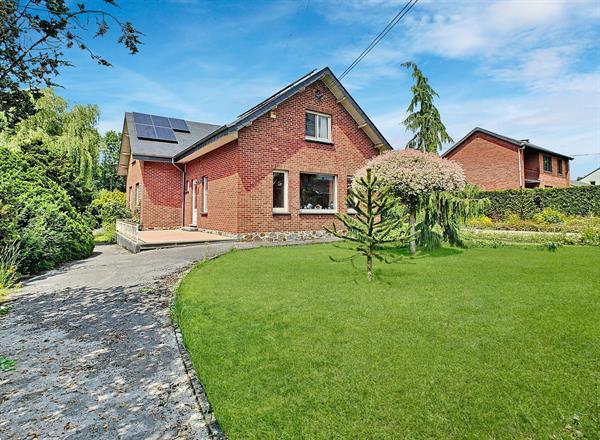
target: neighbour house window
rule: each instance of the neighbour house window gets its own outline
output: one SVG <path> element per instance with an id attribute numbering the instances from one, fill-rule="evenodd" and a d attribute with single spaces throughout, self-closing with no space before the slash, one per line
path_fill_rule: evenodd
<path id="1" fill-rule="evenodd" d="M 128 191 L 128 196 L 127 200 L 129 209 L 131 209 L 133 208 L 132 195 L 133 195 L 132 186 L 129 186 Z"/>
<path id="2" fill-rule="evenodd" d="M 326 211 L 333 212 L 337 209 L 336 192 L 337 185 L 336 176 L 325 174 L 300 173 L 300 194 L 301 212 L 311 212 Z"/>
<path id="3" fill-rule="evenodd" d="M 272 208 L 274 213 L 288 213 L 288 171 L 273 171 L 273 201 Z"/>
<path id="4" fill-rule="evenodd" d="M 307 112 L 305 121 L 306 125 L 305 135 L 306 139 L 320 141 L 331 142 L 331 116 L 312 112 Z"/>
<path id="5" fill-rule="evenodd" d="M 202 211 L 205 213 L 209 212 L 208 211 L 208 177 L 203 175 L 202 179 L 203 191 L 203 200 Z"/>
<path id="6" fill-rule="evenodd" d="M 544 155 L 543 158 L 543 168 L 545 172 L 552 172 L 552 158 L 549 156 Z"/>
<path id="7" fill-rule="evenodd" d="M 185 183 L 185 192 L 188 193 L 190 192 L 190 181 L 188 178 Z"/>
<path id="8" fill-rule="evenodd" d="M 563 161 L 562 159 L 558 159 L 557 162 L 557 172 L 559 175 L 563 175 Z"/>

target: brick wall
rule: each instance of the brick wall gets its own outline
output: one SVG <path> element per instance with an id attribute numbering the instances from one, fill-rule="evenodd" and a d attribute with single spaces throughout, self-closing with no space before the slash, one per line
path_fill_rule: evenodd
<path id="1" fill-rule="evenodd" d="M 300 172 L 323 173 L 337 175 L 337 202 L 339 211 L 345 210 L 346 184 L 347 176 L 351 175 L 370 158 L 378 154 L 371 141 L 357 125 L 355 121 L 337 101 L 335 97 L 320 80 L 283 103 L 275 111 L 274 119 L 269 113 L 254 121 L 252 125 L 240 131 L 238 140 L 240 160 L 239 164 L 240 178 L 238 222 L 240 232 L 299 231 L 322 230 L 324 226 L 331 226 L 334 214 L 300 214 Z M 332 144 L 305 141 L 305 117 L 306 109 L 331 115 L 332 135 Z M 288 171 L 288 200 L 289 214 L 273 214 L 272 209 L 272 173 L 275 169 Z M 321 92 L 321 99 L 317 99 L 315 94 L 317 90 Z"/>
<path id="2" fill-rule="evenodd" d="M 570 186 L 570 179 L 569 160 L 552 155 L 543 153 L 538 153 L 537 156 L 540 171 L 539 176 L 540 183 L 539 188 L 552 187 L 565 187 Z M 552 161 L 552 172 L 545 172 L 543 166 L 543 159 L 544 155 L 550 156 Z M 558 175 L 558 162 L 562 160 L 563 168 L 563 175 Z"/>
<path id="3" fill-rule="evenodd" d="M 190 183 L 190 191 L 186 193 L 185 214 L 185 225 L 192 224 L 192 195 L 193 187 L 192 182 L 195 178 L 198 183 L 196 187 L 197 215 L 197 224 L 198 228 L 227 232 L 238 232 L 238 208 L 239 176 L 238 171 L 239 151 L 237 141 L 233 141 L 188 163 L 186 167 L 186 178 Z M 203 203 L 203 191 L 202 180 L 203 176 L 208 176 L 208 213 L 202 213 Z"/>
<path id="4" fill-rule="evenodd" d="M 142 228 L 146 229 L 157 228 L 172 228 L 181 226 L 181 207 L 182 173 L 171 163 L 145 161 L 143 169 L 143 180 L 144 186 L 142 206 L 142 210 L 140 218 Z"/>
<path id="5" fill-rule="evenodd" d="M 475 133 L 446 157 L 460 164 L 463 168 L 467 181 L 485 190 L 519 189 L 519 164 L 518 159 L 520 154 L 523 161 L 523 153 L 516 146 L 482 133 Z M 524 183 L 524 169 L 522 169 L 522 179 Z"/>
<path id="6" fill-rule="evenodd" d="M 135 211 L 139 211 L 137 208 L 135 198 L 136 184 L 142 186 L 143 161 L 130 161 L 128 171 L 126 182 L 126 188 L 127 206 L 130 210 Z"/>
<path id="7" fill-rule="evenodd" d="M 237 140 L 197 158 L 185 165 L 185 181 L 190 182 L 189 191 L 185 193 L 184 225 L 192 224 L 192 180 L 197 179 L 197 224 L 199 228 L 233 233 L 264 232 L 315 231 L 332 225 L 334 214 L 300 214 L 300 172 L 323 173 L 337 175 L 337 196 L 338 210 L 345 211 L 346 180 L 369 159 L 379 153 L 371 141 L 323 83 L 317 82 L 280 105 L 274 112 L 274 117 L 269 113 L 256 120 L 249 126 L 240 130 Z M 142 176 L 144 190 L 141 217 L 142 228 L 170 228 L 181 226 L 181 174 L 171 163 L 144 162 L 139 173 L 133 171 L 128 177 L 128 184 Z M 331 115 L 332 129 L 332 144 L 305 141 L 305 115 L 306 109 Z M 273 214 L 272 209 L 272 174 L 275 169 L 288 171 L 288 214 Z M 208 176 L 208 212 L 203 214 L 203 176 Z M 316 99 L 316 90 L 320 91 L 320 98 Z"/>

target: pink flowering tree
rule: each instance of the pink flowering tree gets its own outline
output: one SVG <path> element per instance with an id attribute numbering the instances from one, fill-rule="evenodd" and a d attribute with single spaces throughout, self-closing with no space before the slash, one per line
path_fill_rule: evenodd
<path id="1" fill-rule="evenodd" d="M 442 228 L 444 238 L 448 238 L 452 242 L 453 238 L 457 238 L 456 226 L 464 216 L 465 212 L 472 212 L 471 203 L 465 203 L 466 198 L 460 195 L 465 189 L 466 182 L 462 168 L 457 163 L 441 158 L 436 154 L 407 149 L 398 151 L 392 151 L 376 157 L 367 163 L 364 168 L 357 172 L 357 176 L 361 176 L 369 169 L 389 186 L 399 202 L 406 207 L 412 237 L 409 244 L 410 252 L 415 253 L 418 240 L 430 243 L 433 239 L 433 228 L 435 224 Z"/>

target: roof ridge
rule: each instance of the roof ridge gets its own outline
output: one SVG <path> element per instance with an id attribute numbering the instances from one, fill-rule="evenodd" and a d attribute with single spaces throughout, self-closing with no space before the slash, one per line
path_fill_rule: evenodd
<path id="1" fill-rule="evenodd" d="M 318 69 L 314 69 L 307 74 L 306 74 L 300 78 L 292 82 L 280 89 L 276 92 L 253 107 L 246 111 L 236 117 L 237 120 L 251 113 L 255 110 L 266 104 L 274 99 L 281 94 L 290 89 L 295 85 L 300 82 L 304 80 L 314 74 Z"/>

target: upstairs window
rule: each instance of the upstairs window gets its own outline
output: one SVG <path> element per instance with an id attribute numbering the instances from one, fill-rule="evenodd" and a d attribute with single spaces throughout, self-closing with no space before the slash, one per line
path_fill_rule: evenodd
<path id="1" fill-rule="evenodd" d="M 288 213 L 288 175 L 287 171 L 273 171 L 273 204 L 272 208 L 274 213 Z"/>
<path id="2" fill-rule="evenodd" d="M 309 140 L 313 140 L 327 142 L 331 142 L 331 117 L 328 115 L 312 112 L 306 112 L 305 129 L 305 138 Z"/>
<path id="3" fill-rule="evenodd" d="M 325 174 L 316 174 L 300 173 L 300 194 L 301 212 L 306 213 L 331 213 L 335 212 L 337 208 L 336 203 L 336 195 L 337 187 L 336 176 Z"/>
<path id="4" fill-rule="evenodd" d="M 543 158 L 543 168 L 545 172 L 547 172 L 551 173 L 552 171 L 552 158 L 549 156 L 544 155 Z"/>
<path id="5" fill-rule="evenodd" d="M 563 160 L 561 159 L 560 158 L 557 162 L 557 172 L 559 175 L 563 175 Z"/>

